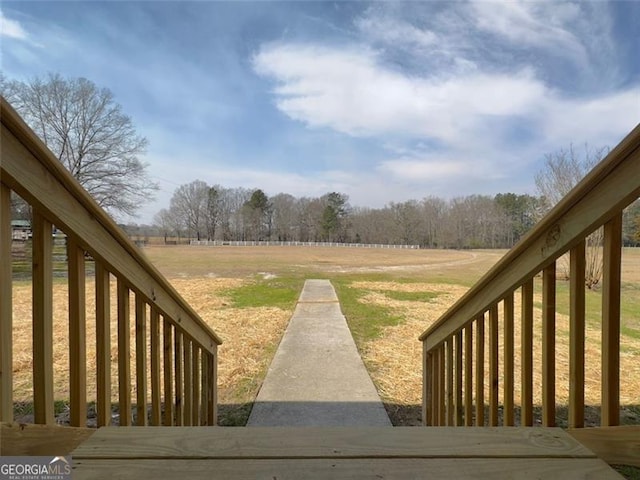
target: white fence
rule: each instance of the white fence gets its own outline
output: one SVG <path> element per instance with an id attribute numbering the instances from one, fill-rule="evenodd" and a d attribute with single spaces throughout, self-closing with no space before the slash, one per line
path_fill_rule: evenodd
<path id="1" fill-rule="evenodd" d="M 206 241 L 191 240 L 190 246 L 297 246 L 320 247 L 337 247 L 390 249 L 420 249 L 419 245 L 400 245 L 378 244 L 341 243 L 333 242 L 308 242 L 286 241 Z"/>

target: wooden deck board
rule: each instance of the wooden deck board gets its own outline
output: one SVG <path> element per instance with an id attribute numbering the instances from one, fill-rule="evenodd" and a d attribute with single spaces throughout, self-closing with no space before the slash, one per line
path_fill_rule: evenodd
<path id="1" fill-rule="evenodd" d="M 619 464 L 630 465 L 640 467 L 640 426 L 614 426 L 608 427 L 571 429 L 567 432 L 595 453 L 598 457 L 611 464 Z"/>
<path id="2" fill-rule="evenodd" d="M 113 427 L 101 429 L 73 452 L 74 479 L 120 478 L 124 479 L 165 478 L 169 479 L 200 478 L 247 479 L 382 478 L 410 479 L 421 478 L 512 478 L 621 479 L 619 475 L 567 433 L 557 428 L 525 428 L 399 427 L 395 428 L 373 427 L 354 428 L 344 427 L 233 427 L 227 428 L 189 427 L 159 428 Z"/>
<path id="3" fill-rule="evenodd" d="M 223 428 L 191 427 L 148 429 L 129 427 L 102 428 L 73 453 L 74 458 L 249 458 L 319 458 L 422 457 L 532 457 L 557 458 L 572 457 L 595 458 L 594 454 L 560 429 L 524 428 L 464 428 L 434 427 L 427 429 L 408 427 L 385 428 L 381 427 L 348 428 L 338 427 L 254 427 L 235 427 Z"/>
<path id="4" fill-rule="evenodd" d="M 56 425 L 40 425 L 3 422 L 0 426 L 0 456 L 66 456 L 97 431 L 96 429 L 77 427 L 64 427 Z"/>
<path id="5" fill-rule="evenodd" d="M 422 478 L 437 479 L 454 478 L 459 480 L 485 478 L 496 479 L 542 479 L 561 478 L 565 480 L 591 479 L 596 480 L 620 480 L 620 476 L 599 459 L 552 459 L 542 462 L 537 459 L 462 459 L 452 463 L 451 459 L 302 459 L 293 461 L 286 459 L 209 460 L 120 460 L 116 461 L 100 460 L 78 460 L 74 459 L 73 479 L 84 480 L 108 478 L 129 479 L 160 478 L 169 480 L 200 479 L 231 479 L 235 480 L 276 479 L 361 479 L 418 479 Z"/>

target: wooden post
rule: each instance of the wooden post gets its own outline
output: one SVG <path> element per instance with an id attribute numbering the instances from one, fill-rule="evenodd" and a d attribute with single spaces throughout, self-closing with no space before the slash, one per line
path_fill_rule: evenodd
<path id="1" fill-rule="evenodd" d="M 473 321 L 464 328 L 464 362 L 465 366 L 464 371 L 464 426 L 473 426 L 473 341 Z"/>
<path id="2" fill-rule="evenodd" d="M 110 294 L 110 275 L 101 262 L 96 259 L 95 264 L 96 327 L 96 354 L 97 382 L 97 423 L 98 427 L 111 425 L 111 335 Z"/>
<path id="3" fill-rule="evenodd" d="M 484 343 L 485 339 L 484 328 L 484 314 L 481 314 L 476 320 L 476 386 L 476 426 L 484 427 L 484 365 Z"/>
<path id="4" fill-rule="evenodd" d="M 207 353 L 205 349 L 201 349 L 201 383 L 202 387 L 201 388 L 200 415 L 200 425 L 207 425 L 207 413 L 208 397 L 209 387 L 208 383 L 209 381 L 208 366 Z"/>
<path id="5" fill-rule="evenodd" d="M 454 391 L 453 393 L 454 385 L 454 372 L 453 349 L 453 337 L 449 337 L 445 343 L 446 365 L 446 425 L 450 426 L 454 425 Z"/>
<path id="6" fill-rule="evenodd" d="M 423 386 L 422 415 L 422 424 L 425 426 L 432 426 L 433 424 L 432 414 L 433 410 L 433 387 L 432 380 L 433 374 L 432 370 L 433 358 L 426 348 L 426 342 L 422 342 L 423 354 Z"/>
<path id="7" fill-rule="evenodd" d="M 183 426 L 183 355 L 182 351 L 183 343 L 183 335 L 177 327 L 174 330 L 174 350 L 175 372 L 175 425 L 179 426 Z"/>
<path id="8" fill-rule="evenodd" d="M 130 360 L 130 296 L 129 289 L 122 279 L 118 278 L 117 283 L 118 330 L 118 356 L 119 410 L 120 426 L 130 426 L 132 417 L 131 408 L 131 383 Z"/>
<path id="9" fill-rule="evenodd" d="M 164 426 L 172 426 L 174 423 L 173 412 L 174 414 L 173 385 L 173 342 L 172 333 L 173 327 L 168 319 L 164 316 L 163 321 L 163 366 L 164 398 Z"/>
<path id="10" fill-rule="evenodd" d="M 556 316 L 556 264 L 554 262 L 543 270 L 542 303 L 542 425 L 548 427 L 555 427 L 555 357 L 556 353 L 555 344 Z"/>
<path id="11" fill-rule="evenodd" d="M 438 347 L 436 347 L 432 350 L 433 360 L 432 364 L 433 366 L 432 370 L 433 400 L 433 417 L 432 426 L 441 426 L 440 423 L 440 367 L 441 369 L 440 360 L 440 356 Z"/>
<path id="12" fill-rule="evenodd" d="M 461 330 L 455 334 L 455 426 L 463 426 L 463 412 L 464 408 L 463 401 L 463 347 L 462 330 Z"/>
<path id="13" fill-rule="evenodd" d="M 522 299 L 521 312 L 521 408 L 521 426 L 533 426 L 533 307 L 534 285 L 532 278 L 523 284 L 521 292 Z"/>
<path id="14" fill-rule="evenodd" d="M 619 426 L 620 410 L 619 390 L 620 386 L 620 318 L 621 276 L 622 228 L 622 212 L 604 225 L 604 241 L 602 303 L 602 400 L 601 426 Z"/>
<path id="15" fill-rule="evenodd" d="M 445 343 L 443 342 L 438 348 L 439 364 L 438 373 L 437 371 L 439 385 L 438 389 L 439 393 L 439 397 L 438 402 L 439 406 L 438 415 L 439 415 L 438 422 L 439 426 L 446 426 L 446 371 L 445 348 Z"/>
<path id="16" fill-rule="evenodd" d="M 87 396 L 86 381 L 86 306 L 85 269 L 84 250 L 80 248 L 73 237 L 67 237 L 68 275 L 69 321 L 69 361 L 70 383 L 70 426 L 81 427 L 86 426 L 87 409 L 86 400 Z"/>
<path id="17" fill-rule="evenodd" d="M 34 401 L 34 423 L 39 424 L 51 425 L 55 423 L 53 381 L 53 309 L 52 292 L 52 224 L 34 209 L 33 214 L 33 279 L 32 283 L 33 295 L 33 359 Z"/>
<path id="18" fill-rule="evenodd" d="M 211 426 L 217 425 L 217 345 L 215 345 L 213 354 L 207 354 L 208 362 L 208 368 L 207 368 L 209 376 L 208 386 L 209 390 L 208 395 L 207 418 L 208 419 L 207 424 Z"/>
<path id="19" fill-rule="evenodd" d="M 585 371 L 585 253 L 585 242 L 584 240 L 570 251 L 570 380 L 569 403 L 569 428 L 584 428 L 584 393 Z"/>
<path id="20" fill-rule="evenodd" d="M 147 335 L 146 304 L 140 293 L 136 291 L 135 298 L 135 307 L 136 311 L 135 318 L 136 367 L 136 404 L 137 426 L 147 426 Z"/>
<path id="21" fill-rule="evenodd" d="M 192 425 L 198 426 L 200 421 L 200 389 L 201 385 L 200 366 L 200 349 L 194 341 L 192 344 L 192 378 L 193 376 L 192 384 L 193 388 L 192 405 Z"/>
<path id="22" fill-rule="evenodd" d="M 183 417 L 184 425 L 188 426 L 192 426 L 192 414 L 193 396 L 192 379 L 193 381 L 192 372 L 192 363 L 191 359 L 192 355 L 192 341 L 185 335 L 183 335 L 183 347 L 184 361 L 183 365 L 184 371 L 184 383 L 183 412 Z"/>
<path id="23" fill-rule="evenodd" d="M 12 320 L 13 316 L 12 305 L 12 249 L 11 208 L 11 190 L 3 184 L 0 184 L 0 260 L 0 309 L 0 422 L 13 422 L 13 383 L 12 374 L 13 370 L 12 351 L 13 338 L 12 331 Z"/>
<path id="24" fill-rule="evenodd" d="M 503 422 L 503 426 L 514 426 L 514 355 L 514 295 L 511 291 L 503 300 L 504 316 L 504 378 L 503 382 L 504 386 L 504 399 Z"/>
<path id="25" fill-rule="evenodd" d="M 150 345 L 151 381 L 151 402 L 152 406 L 151 419 L 151 424 L 155 426 L 160 426 L 162 422 L 161 415 L 161 394 L 160 371 L 161 364 L 160 327 L 160 316 L 158 310 L 153 306 L 151 306 L 150 317 L 150 331 L 151 341 Z"/>
<path id="26" fill-rule="evenodd" d="M 489 326 L 490 348 L 490 367 L 489 424 L 491 426 L 498 426 L 498 391 L 499 387 L 498 370 L 499 351 L 498 350 L 498 306 L 495 304 L 490 307 L 489 314 Z"/>

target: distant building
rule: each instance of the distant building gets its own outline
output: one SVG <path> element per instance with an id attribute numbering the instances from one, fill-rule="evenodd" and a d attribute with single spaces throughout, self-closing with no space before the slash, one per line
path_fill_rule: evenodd
<path id="1" fill-rule="evenodd" d="M 32 237 L 32 230 L 30 221 L 26 220 L 11 220 L 12 238 L 14 240 L 21 241 L 25 241 Z"/>

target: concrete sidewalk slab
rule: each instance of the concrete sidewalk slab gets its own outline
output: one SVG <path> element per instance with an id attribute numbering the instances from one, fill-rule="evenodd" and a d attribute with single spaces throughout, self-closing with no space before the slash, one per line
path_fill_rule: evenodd
<path id="1" fill-rule="evenodd" d="M 332 286 L 328 280 L 307 280 L 295 310 L 272 362 L 256 400 L 247 425 L 252 426 L 392 426 L 388 416 L 358 352 Z"/>

